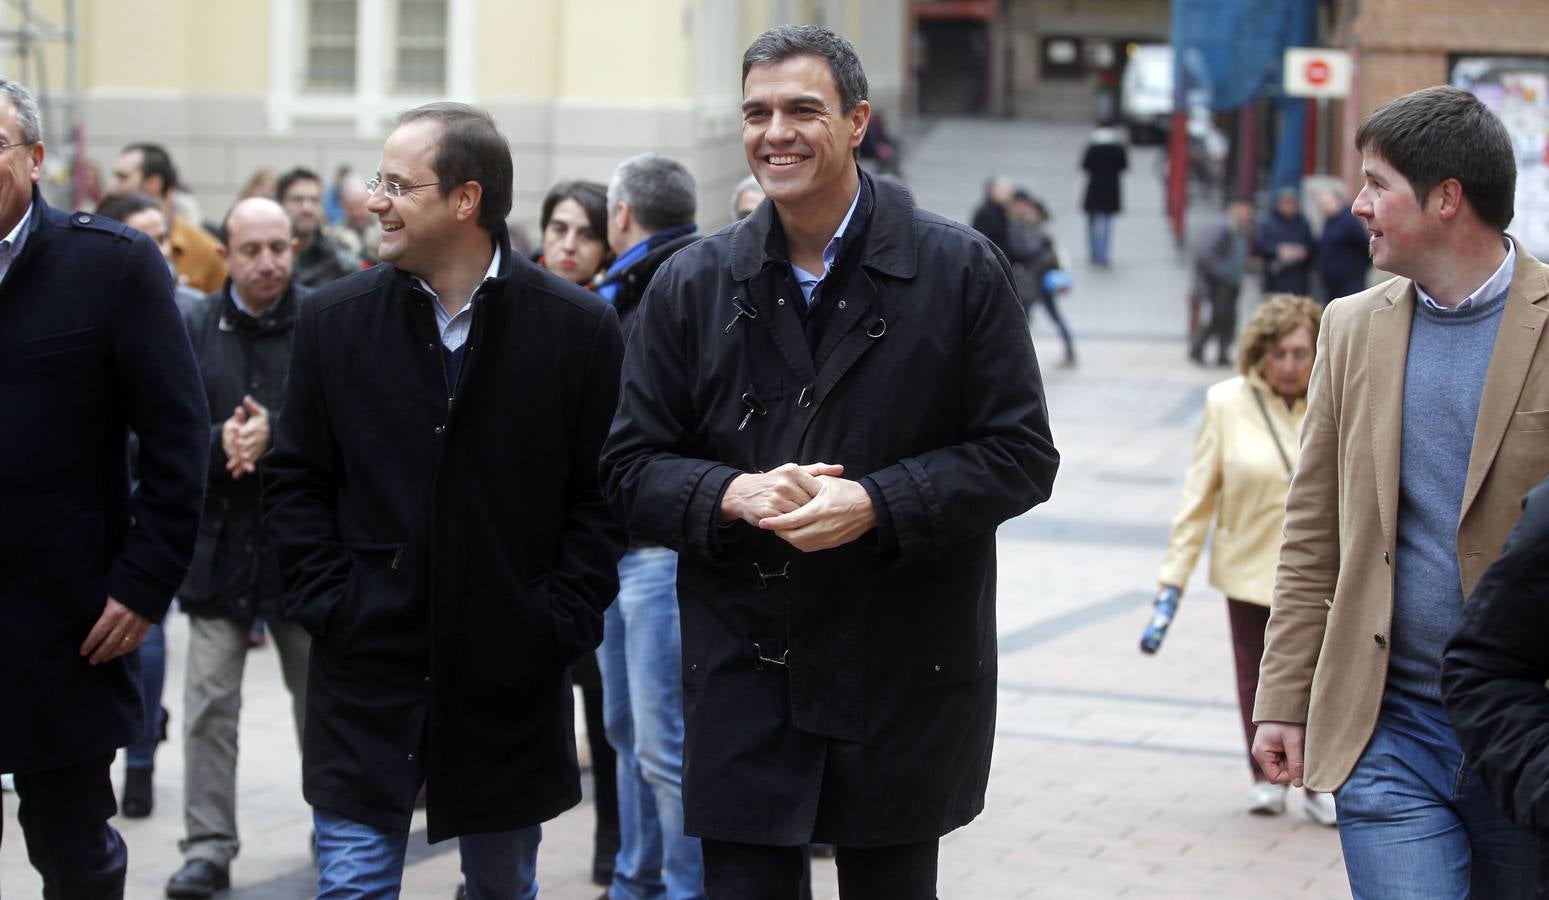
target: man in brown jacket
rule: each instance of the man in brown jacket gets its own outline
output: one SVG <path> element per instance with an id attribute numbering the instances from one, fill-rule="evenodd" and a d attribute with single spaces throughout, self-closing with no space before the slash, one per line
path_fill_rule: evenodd
<path id="1" fill-rule="evenodd" d="M 1273 781 L 1335 792 L 1346 869 L 1354 896 L 1392 896 L 1421 887 L 1427 896 L 1519 897 L 1531 894 L 1535 850 L 1532 838 L 1505 819 L 1473 774 L 1440 703 L 1439 672 L 1442 649 L 1461 617 L 1463 600 L 1501 549 L 1527 491 L 1549 472 L 1549 349 L 1541 339 L 1549 309 L 1549 270 L 1503 232 L 1513 215 L 1515 164 L 1510 140 L 1499 120 L 1470 93 L 1438 86 L 1395 99 L 1376 111 L 1356 133 L 1365 183 L 1352 208 L 1368 227 L 1373 264 L 1400 277 L 1331 304 L 1324 317 L 1308 400 L 1300 464 L 1291 491 L 1255 710 L 1254 756 Z"/>
<path id="2" fill-rule="evenodd" d="M 135 143 L 125 147 L 113 165 L 111 187 L 113 194 L 139 190 L 161 203 L 169 230 L 176 281 L 204 293 L 213 293 L 225 285 L 226 271 L 219 249 L 220 243 L 198 224 L 176 216 L 172 200 L 173 192 L 179 188 L 178 173 L 167 151 L 157 143 Z"/>

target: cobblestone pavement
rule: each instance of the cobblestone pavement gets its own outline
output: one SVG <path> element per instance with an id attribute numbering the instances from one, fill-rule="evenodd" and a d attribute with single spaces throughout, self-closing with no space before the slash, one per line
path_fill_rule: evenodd
<path id="1" fill-rule="evenodd" d="M 1054 369 L 1059 352 L 1041 321 L 1033 331 L 1043 356 L 1054 435 L 1064 459 L 1052 501 L 1000 529 L 1000 702 L 994 765 L 985 815 L 943 840 L 939 895 L 944 898 L 1103 897 L 1247 898 L 1348 896 L 1336 833 L 1306 820 L 1296 797 L 1282 818 L 1258 818 L 1245 813 L 1249 776 L 1236 707 L 1224 602 L 1197 577 L 1167 643 L 1157 657 L 1143 657 L 1136 648 L 1207 385 L 1229 373 L 1187 364 L 1182 340 L 1186 275 L 1162 223 L 1149 159 L 1139 152 L 1127 182 L 1129 210 L 1119 222 L 1113 270 L 1089 272 L 1083 262 L 1075 160 L 1085 130 L 1023 123 L 940 122 L 918 140 L 905 166 L 923 206 L 966 218 L 984 176 L 1001 169 L 1046 194 L 1078 288 L 1067 305 L 1077 330 L 1080 368 Z M 273 649 L 250 656 L 239 781 L 243 849 L 233 868 L 233 897 L 284 900 L 309 896 L 314 883 L 306 845 L 311 820 L 299 794 L 298 758 Z M 182 746 L 175 734 L 158 756 L 156 813 L 145 821 L 116 820 L 130 846 L 130 900 L 158 897 L 179 859 Z M 588 882 L 592 809 L 587 803 L 547 824 L 539 864 L 544 898 L 589 900 L 601 892 Z M 426 846 L 419 818 L 405 876 L 405 898 L 449 898 L 458 879 L 455 843 Z M 36 897 L 39 884 L 26 862 L 12 795 L 6 795 L 0 897 Z M 171 618 L 167 702 L 178 730 L 187 621 Z M 832 864 L 821 860 L 813 868 L 817 898 L 837 897 Z"/>

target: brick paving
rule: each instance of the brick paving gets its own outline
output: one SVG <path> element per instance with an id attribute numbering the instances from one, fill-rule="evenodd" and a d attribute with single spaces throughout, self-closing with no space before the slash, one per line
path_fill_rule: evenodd
<path id="1" fill-rule="evenodd" d="M 1224 601 L 1197 576 L 1162 653 L 1146 658 L 1135 649 L 1207 386 L 1228 373 L 1187 364 L 1181 338 L 1185 270 L 1163 228 L 1146 157 L 1137 158 L 1127 183 L 1131 210 L 1119 223 L 1114 271 L 1087 271 L 1081 259 L 1073 162 L 1082 130 L 1022 123 L 941 122 L 916 145 L 907 165 L 922 205 L 966 217 L 984 176 L 1000 169 L 1046 193 L 1078 287 L 1068 306 L 1077 327 L 1081 368 L 1046 372 L 1052 424 L 1064 461 L 1052 501 L 1002 528 L 1000 539 L 1000 701 L 994 765 L 985 815 L 943 840 L 939 896 L 946 898 L 1247 898 L 1348 896 L 1336 833 L 1307 821 L 1295 796 L 1285 816 L 1259 819 L 1244 812 L 1249 779 L 1236 708 Z M 274 652 L 262 649 L 249 657 L 238 801 L 245 845 L 233 868 L 233 898 L 284 900 L 309 896 L 314 881 L 306 846 L 311 819 L 299 795 L 299 762 Z M 160 897 L 165 880 L 179 865 L 181 741 L 175 734 L 158 756 L 156 813 L 148 820 L 116 822 L 130 846 L 129 900 Z M 587 802 L 547 825 L 539 862 L 542 897 L 587 900 L 602 892 L 588 881 L 592 811 Z M 458 878 L 452 845 L 425 846 L 419 818 L 404 881 L 405 898 L 449 898 Z M 26 862 L 12 795 L 6 795 L 0 862 L 0 898 L 37 897 L 38 881 Z M 171 618 L 166 702 L 180 728 L 182 664 L 188 639 L 185 619 Z M 814 865 L 815 897 L 838 897 L 831 861 Z M 1033 331 L 1046 360 L 1059 357 L 1041 321 Z M 1005 147 L 1028 147 L 1029 153 L 1005 158 Z"/>

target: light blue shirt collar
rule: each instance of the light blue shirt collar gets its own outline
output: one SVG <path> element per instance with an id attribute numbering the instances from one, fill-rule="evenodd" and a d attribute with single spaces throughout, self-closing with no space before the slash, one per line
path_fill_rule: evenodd
<path id="1" fill-rule="evenodd" d="M 0 279 L 4 278 L 13 262 L 19 255 L 25 243 L 27 235 L 27 225 L 34 206 L 30 203 L 19 221 L 0 243 Z"/>
<path id="2" fill-rule="evenodd" d="M 432 303 L 443 345 L 450 351 L 457 351 L 466 341 L 471 325 L 472 308 L 477 292 L 477 287 L 469 298 L 467 303 L 455 314 L 448 313 L 439 301 L 439 297 L 426 281 L 415 274 L 414 281 L 437 302 Z M 502 254 L 502 248 L 496 242 L 490 264 L 480 285 L 489 280 L 498 277 Z"/>
<path id="3" fill-rule="evenodd" d="M 822 274 L 813 274 L 791 262 L 791 267 L 806 302 L 810 304 L 817 286 L 828 273 L 836 259 L 841 237 L 845 232 L 856 210 L 861 191 L 859 184 L 855 195 L 844 217 L 834 234 L 826 245 L 822 257 L 824 268 Z"/>

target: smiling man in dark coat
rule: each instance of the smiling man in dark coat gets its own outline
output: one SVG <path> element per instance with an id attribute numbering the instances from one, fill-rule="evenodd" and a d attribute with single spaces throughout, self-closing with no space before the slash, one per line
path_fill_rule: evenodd
<path id="1" fill-rule="evenodd" d="M 43 877 L 44 897 L 122 898 L 127 859 L 124 843 L 107 821 L 117 809 L 108 772 L 115 750 L 140 737 L 144 722 L 135 650 L 165 613 L 189 563 L 198 523 L 209 442 L 204 393 L 190 344 L 174 303 L 171 273 L 155 242 L 111 219 L 52 210 L 35 187 L 44 157 L 38 105 L 22 85 L 0 80 L 0 400 L 0 606 L 7 618 L 0 632 L 0 772 L 13 772 L 29 859 Z M 138 486 L 130 491 L 128 440 L 130 429 L 139 435 Z"/>
<path id="2" fill-rule="evenodd" d="M 744 146 L 750 167 L 770 200 L 748 218 L 677 253 L 652 280 L 630 339 L 620 405 L 602 462 L 609 494 L 635 535 L 678 549 L 685 694 L 685 828 L 703 839 L 707 892 L 712 898 L 797 897 L 804 842 L 836 843 L 840 892 L 843 897 L 934 897 L 938 838 L 983 810 L 995 717 L 995 530 L 1049 496 L 1057 464 L 1037 364 L 1006 260 L 982 235 L 914 207 L 906 191 L 859 172 L 852 156 L 870 117 L 865 75 L 850 43 L 822 26 L 781 26 L 760 36 L 744 55 Z"/>
<path id="3" fill-rule="evenodd" d="M 287 615 L 313 633 L 303 746 L 304 796 L 315 809 L 320 897 L 397 896 L 415 795 L 426 784 L 429 840 L 459 837 L 469 897 L 534 897 L 539 825 L 581 800 L 568 665 L 600 642 L 603 610 L 615 594 L 624 537 L 598 486 L 597 460 L 617 398 L 622 341 L 616 315 L 603 301 L 513 253 L 503 222 L 511 206 L 513 161 L 489 114 L 460 104 L 438 103 L 407 111 L 385 143 L 369 203 L 382 222 L 381 266 L 330 283 L 301 303 L 284 410 L 266 472 L 266 523 L 285 583 Z"/>

